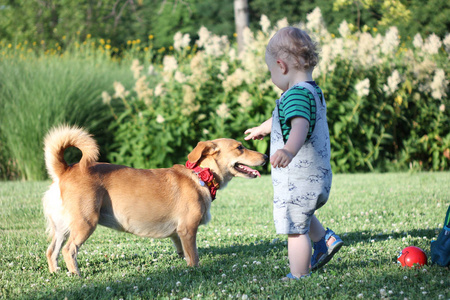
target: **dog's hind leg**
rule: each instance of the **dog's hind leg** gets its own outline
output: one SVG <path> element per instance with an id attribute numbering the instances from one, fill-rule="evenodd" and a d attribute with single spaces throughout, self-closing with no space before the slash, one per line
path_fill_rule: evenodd
<path id="1" fill-rule="evenodd" d="M 61 193 L 58 183 L 53 183 L 45 194 L 43 200 L 44 212 L 47 222 L 47 231 L 52 240 L 46 252 L 47 261 L 50 273 L 56 272 L 58 268 L 58 259 L 61 248 L 67 237 L 69 231 L 69 227 L 67 223 L 67 219 L 64 215 L 62 205 Z"/>
<path id="2" fill-rule="evenodd" d="M 82 276 L 78 267 L 77 258 L 78 251 L 81 246 L 89 237 L 94 231 L 98 222 L 98 218 L 93 222 L 88 222 L 84 219 L 77 221 L 71 225 L 71 232 L 68 240 L 62 251 L 66 265 L 69 271 L 69 272 Z"/>
<path id="3" fill-rule="evenodd" d="M 173 242 L 173 243 L 176 248 L 177 253 L 179 256 L 180 257 L 184 257 L 184 254 L 182 244 L 180 238 L 176 232 L 170 236 L 170 237 Z"/>
<path id="4" fill-rule="evenodd" d="M 59 228 L 52 222 L 54 221 L 49 221 L 51 222 L 52 230 L 51 228 L 52 234 L 52 240 L 46 252 L 47 262 L 48 262 L 49 270 L 52 273 L 57 271 L 58 269 L 58 259 L 62 246 L 65 241 L 67 237 L 66 231 Z"/>

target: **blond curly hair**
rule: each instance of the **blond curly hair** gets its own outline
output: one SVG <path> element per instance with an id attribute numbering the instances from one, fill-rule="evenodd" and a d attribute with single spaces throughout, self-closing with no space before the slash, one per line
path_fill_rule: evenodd
<path id="1" fill-rule="evenodd" d="M 318 45 L 306 32 L 296 27 L 284 27 L 277 32 L 270 40 L 266 49 L 266 53 L 277 59 L 281 59 L 285 60 L 296 69 L 303 70 L 309 70 L 314 68 L 317 64 L 319 60 L 318 51 L 319 53 Z"/>

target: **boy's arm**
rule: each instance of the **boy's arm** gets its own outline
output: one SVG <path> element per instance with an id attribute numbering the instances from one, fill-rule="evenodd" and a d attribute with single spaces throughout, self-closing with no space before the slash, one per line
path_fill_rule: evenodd
<path id="1" fill-rule="evenodd" d="M 300 117 L 296 117 L 291 120 L 291 129 L 288 140 L 283 148 L 294 156 L 295 156 L 304 144 L 306 140 L 309 129 L 309 121 L 304 118 Z"/>
<path id="2" fill-rule="evenodd" d="M 287 167 L 292 160 L 304 144 L 309 130 L 309 122 L 304 118 L 300 117 L 296 117 L 291 120 L 291 129 L 288 140 L 283 148 L 278 150 L 271 156 L 270 161 L 273 167 Z"/>
<path id="3" fill-rule="evenodd" d="M 244 138 L 246 140 L 254 139 L 258 139 L 261 140 L 267 135 L 271 132 L 272 122 L 272 118 L 270 118 L 257 127 L 255 127 L 248 129 L 243 133 L 249 135 Z"/>

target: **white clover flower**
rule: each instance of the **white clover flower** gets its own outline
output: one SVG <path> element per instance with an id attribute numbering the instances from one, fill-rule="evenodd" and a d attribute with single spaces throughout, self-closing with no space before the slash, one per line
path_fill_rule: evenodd
<path id="1" fill-rule="evenodd" d="M 431 90 L 431 94 L 434 99 L 441 99 L 447 95 L 446 92 L 448 85 L 449 81 L 447 80 L 446 79 L 445 73 L 443 69 L 437 69 L 433 78 L 433 80 L 430 85 Z"/>
<path id="2" fill-rule="evenodd" d="M 263 33 L 268 33 L 268 31 L 270 27 L 271 23 L 267 16 L 263 14 L 259 23 L 261 27 Z"/>
<path id="3" fill-rule="evenodd" d="M 423 39 L 420 33 L 418 33 L 414 36 L 413 43 L 414 47 L 418 49 L 422 49 L 423 45 Z"/>
<path id="4" fill-rule="evenodd" d="M 399 45 L 400 43 L 399 35 L 397 27 L 394 26 L 389 28 L 381 45 L 381 49 L 382 53 L 386 54 L 390 54 L 394 52 Z"/>
<path id="5" fill-rule="evenodd" d="M 176 60 L 174 56 L 168 55 L 166 55 L 163 60 L 163 68 L 164 72 L 171 73 L 176 70 L 177 70 L 178 66 L 177 60 Z"/>
<path id="6" fill-rule="evenodd" d="M 442 43 L 440 39 L 437 35 L 433 33 L 427 38 L 423 46 L 424 52 L 430 54 L 438 54 L 439 50 L 442 45 Z"/>
<path id="7" fill-rule="evenodd" d="M 103 91 L 101 95 L 102 97 L 102 102 L 106 105 L 110 105 L 112 97 L 111 99 L 111 97 L 108 92 L 104 91 Z"/>
<path id="8" fill-rule="evenodd" d="M 117 82 L 117 81 L 113 83 L 113 86 L 115 90 L 114 98 L 121 98 L 123 99 L 129 95 L 129 91 L 127 91 L 123 85 L 119 82 Z"/>
<path id="9" fill-rule="evenodd" d="M 387 81 L 387 85 L 384 85 L 383 87 L 383 91 L 389 96 L 393 94 L 397 91 L 398 87 L 398 86 L 402 81 L 402 80 L 398 71 L 399 70 L 394 70 L 391 76 L 388 77 Z"/>
<path id="10" fill-rule="evenodd" d="M 181 286 L 182 285 L 180 281 L 177 281 L 176 284 L 176 286 Z"/>
<path id="11" fill-rule="evenodd" d="M 355 85 L 355 87 L 357 94 L 358 97 L 361 98 L 369 95 L 370 89 L 370 80 L 367 78 L 359 82 Z"/>
<path id="12" fill-rule="evenodd" d="M 226 119 L 230 117 L 230 109 L 229 109 L 227 104 L 226 103 L 222 103 L 218 108 L 216 111 L 217 115 L 221 118 L 224 119 Z"/>

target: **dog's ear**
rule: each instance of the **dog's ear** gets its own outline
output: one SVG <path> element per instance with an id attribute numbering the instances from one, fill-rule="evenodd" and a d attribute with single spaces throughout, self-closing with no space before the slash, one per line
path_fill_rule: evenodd
<path id="1" fill-rule="evenodd" d="M 214 142 L 210 141 L 202 141 L 197 144 L 197 145 L 192 151 L 192 152 L 188 154 L 188 161 L 192 163 L 196 163 L 203 157 L 207 155 L 211 155 L 217 152 L 218 152 L 218 150 L 217 146 Z"/>

